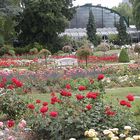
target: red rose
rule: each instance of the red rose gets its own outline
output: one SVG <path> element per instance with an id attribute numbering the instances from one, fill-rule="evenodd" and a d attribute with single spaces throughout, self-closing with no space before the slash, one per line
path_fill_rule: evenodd
<path id="1" fill-rule="evenodd" d="M 7 88 L 8 89 L 14 90 L 12 89 L 14 89 L 14 85 L 10 84 L 12 85 L 8 85 Z"/>
<path id="2" fill-rule="evenodd" d="M 36 107 L 32 104 L 28 104 L 28 106 L 27 107 L 32 110 L 36 109 L 34 108 Z"/>
<path id="3" fill-rule="evenodd" d="M 81 100 L 85 98 L 85 96 L 78 94 L 76 96 L 77 100 Z"/>
<path id="4" fill-rule="evenodd" d="M 69 92 L 65 90 L 61 90 L 60 94 L 63 96 L 67 96 L 68 97 L 72 96 L 71 92 Z"/>
<path id="5" fill-rule="evenodd" d="M 36 100 L 37 105 L 38 104 L 41 103 L 41 100 L 37 99 L 39 100 Z"/>
<path id="6" fill-rule="evenodd" d="M 45 113 L 48 111 L 48 107 L 44 106 L 40 109 L 40 112 L 44 114 Z"/>
<path id="7" fill-rule="evenodd" d="M 44 103 L 41 105 L 46 106 L 48 105 L 48 102 L 42 102 Z"/>
<path id="8" fill-rule="evenodd" d="M 99 74 L 98 76 L 98 80 L 100 80 L 104 79 L 104 75 L 103 74 Z"/>
<path id="9" fill-rule="evenodd" d="M 134 101 L 134 96 L 130 94 L 125 97 L 130 101 Z"/>
<path id="10" fill-rule="evenodd" d="M 57 117 L 58 116 L 58 112 L 52 111 L 54 112 L 50 112 L 50 116 L 53 117 Z"/>
<path id="11" fill-rule="evenodd" d="M 13 120 L 8 120 L 7 123 L 8 128 L 9 127 L 13 127 L 15 123 Z"/>
<path id="12" fill-rule="evenodd" d="M 67 84 L 66 87 L 66 89 L 71 89 L 71 85 L 69 84 Z"/>
<path id="13" fill-rule="evenodd" d="M 88 92 L 86 96 L 87 98 L 96 99 L 98 95 L 98 93 L 90 92 L 89 93 Z"/>
<path id="14" fill-rule="evenodd" d="M 87 90 L 86 89 L 86 87 L 84 86 L 80 86 L 78 87 L 79 91 Z"/>
<path id="15" fill-rule="evenodd" d="M 107 114 L 109 116 L 115 116 L 116 114 L 116 112 L 114 111 L 112 111 L 111 107 L 106 107 L 105 110 L 105 114 Z"/>
<path id="16" fill-rule="evenodd" d="M 130 102 L 126 102 L 126 106 L 129 108 L 131 108 L 131 106 Z"/>
<path id="17" fill-rule="evenodd" d="M 124 106 L 128 103 L 126 102 L 128 101 L 122 100 L 120 101 L 120 105 Z"/>
<path id="18" fill-rule="evenodd" d="M 18 87 L 22 87 L 23 85 L 23 83 L 18 80 L 19 79 L 13 78 L 12 79 L 13 84 L 14 84 Z"/>
<path id="19" fill-rule="evenodd" d="M 89 110 L 92 108 L 92 104 L 91 106 L 90 104 L 85 107 Z"/>

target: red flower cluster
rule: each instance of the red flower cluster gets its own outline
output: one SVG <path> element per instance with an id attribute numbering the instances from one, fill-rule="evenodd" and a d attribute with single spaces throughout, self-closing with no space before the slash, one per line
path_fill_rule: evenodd
<path id="1" fill-rule="evenodd" d="M 86 107 L 87 110 L 90 110 L 92 107 L 92 105 L 88 104 Z"/>
<path id="2" fill-rule="evenodd" d="M 43 114 L 44 114 L 48 111 L 48 107 L 44 106 L 40 108 L 40 112 Z"/>
<path id="3" fill-rule="evenodd" d="M 69 84 L 68 84 L 64 87 L 67 89 L 71 89 L 71 85 Z"/>
<path id="4" fill-rule="evenodd" d="M 51 104 L 60 103 L 62 101 L 55 96 L 51 98 Z"/>
<path id="5" fill-rule="evenodd" d="M 27 107 L 32 110 L 36 109 L 34 108 L 36 107 L 32 104 L 28 104 L 28 106 Z"/>
<path id="6" fill-rule="evenodd" d="M 15 124 L 16 123 L 12 120 L 8 120 L 7 122 L 7 126 L 10 128 L 14 126 Z"/>
<path id="7" fill-rule="evenodd" d="M 60 94 L 63 96 L 69 97 L 72 96 L 71 92 L 69 92 L 65 90 L 61 90 Z"/>
<path id="8" fill-rule="evenodd" d="M 87 90 L 86 89 L 86 87 L 84 86 L 80 86 L 78 87 L 79 91 Z"/>
<path id="9" fill-rule="evenodd" d="M 134 101 L 134 96 L 132 94 L 130 94 L 125 97 L 128 99 L 128 101 L 125 100 L 122 100 L 120 101 L 120 105 L 122 105 L 122 106 L 127 106 L 127 107 L 131 108 L 131 104 L 129 103 L 131 102 Z M 131 101 L 129 102 L 129 101 Z"/>
<path id="10" fill-rule="evenodd" d="M 7 80 L 5 77 L 2 77 L 2 81 L 0 83 L 0 88 L 4 88 L 6 84 Z"/>
<path id="11" fill-rule="evenodd" d="M 12 80 L 13 84 L 14 84 L 18 87 L 22 87 L 23 85 L 23 83 L 17 79 L 16 78 L 12 78 Z"/>
<path id="12" fill-rule="evenodd" d="M 36 102 L 37 104 L 41 103 L 41 100 L 37 99 Z"/>
<path id="13" fill-rule="evenodd" d="M 44 103 L 41 105 L 46 106 L 48 105 L 48 102 L 42 102 Z"/>
<path id="14" fill-rule="evenodd" d="M 50 116 L 54 118 L 58 116 L 58 112 L 54 111 L 52 112 L 50 112 Z"/>
<path id="15" fill-rule="evenodd" d="M 116 112 L 114 111 L 112 111 L 111 107 L 106 107 L 105 111 L 105 115 L 106 114 L 109 116 L 115 116 L 116 114 Z"/>
<path id="16" fill-rule="evenodd" d="M 134 101 L 134 96 L 131 94 L 130 94 L 125 97 L 129 100 L 127 101 Z"/>
<path id="17" fill-rule="evenodd" d="M 78 94 L 76 96 L 77 100 L 81 100 L 85 98 L 85 96 Z"/>
<path id="18" fill-rule="evenodd" d="M 99 74 L 97 79 L 98 79 L 99 82 L 101 80 L 104 79 L 104 75 L 103 74 Z"/>
<path id="19" fill-rule="evenodd" d="M 96 99 L 98 95 L 99 94 L 94 92 L 90 92 L 89 93 L 88 92 L 86 96 L 87 98 Z"/>
<path id="20" fill-rule="evenodd" d="M 125 100 L 121 100 L 120 103 L 120 105 L 129 107 L 130 109 L 131 107 L 131 106 L 130 102 L 129 102 Z"/>

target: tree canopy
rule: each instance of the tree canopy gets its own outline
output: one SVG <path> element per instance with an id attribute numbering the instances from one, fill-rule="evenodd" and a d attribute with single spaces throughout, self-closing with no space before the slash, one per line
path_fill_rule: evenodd
<path id="1" fill-rule="evenodd" d="M 132 26 L 134 24 L 133 17 L 133 11 L 132 13 L 133 9 L 132 11 L 132 6 L 131 6 L 127 3 L 121 3 L 116 7 L 111 8 L 116 11 L 126 18 L 129 18 L 129 21 Z"/>
<path id="2" fill-rule="evenodd" d="M 18 24 L 15 29 L 19 36 L 19 40 L 24 41 L 25 44 L 33 43 L 34 42 L 38 42 L 42 44 L 54 44 L 58 37 L 58 34 L 64 31 L 64 30 L 68 24 L 68 19 L 69 21 L 72 17 L 74 11 L 73 8 L 69 8 L 72 6 L 72 0 L 33 0 L 28 0 L 28 2 L 25 2 L 25 8 L 24 8 L 22 13 L 17 18 Z"/>
<path id="3" fill-rule="evenodd" d="M 133 0 L 133 13 L 135 24 L 138 30 L 139 28 L 140 30 L 140 0 Z"/>

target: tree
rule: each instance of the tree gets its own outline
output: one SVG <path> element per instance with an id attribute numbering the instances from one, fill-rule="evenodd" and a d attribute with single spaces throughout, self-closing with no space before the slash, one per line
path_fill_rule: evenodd
<path id="1" fill-rule="evenodd" d="M 77 54 L 77 55 L 80 60 L 85 60 L 86 64 L 87 67 L 88 61 L 88 57 L 90 56 L 91 52 L 91 50 L 87 47 L 84 46 L 84 47 L 79 48 L 76 54 Z"/>
<path id="2" fill-rule="evenodd" d="M 135 24 L 138 30 L 139 28 L 140 30 L 140 0 L 134 0 L 133 3 L 133 13 Z"/>
<path id="3" fill-rule="evenodd" d="M 120 45 L 124 45 L 128 43 L 129 36 L 128 35 L 126 26 L 124 22 L 124 18 L 122 17 L 120 17 L 119 23 L 116 25 L 118 33 L 118 37 L 120 42 Z"/>
<path id="4" fill-rule="evenodd" d="M 35 0 L 37 1 L 28 0 L 28 4 L 26 1 L 25 6 L 23 13 L 21 13 L 17 18 L 17 19 L 19 23 L 16 27 L 16 30 L 19 36 L 19 40 L 24 41 L 24 44 L 30 44 L 28 43 L 38 42 L 41 44 L 45 45 L 50 46 L 48 49 L 52 51 L 54 51 L 54 49 L 53 47 L 51 48 L 51 44 L 52 46 L 57 42 L 58 38 L 58 34 L 64 31 L 64 30 L 68 24 L 68 20 L 72 18 L 72 9 L 70 8 L 71 4 L 72 1 L 70 0 L 69 1 L 65 0 L 52 0 L 54 1 L 46 0 Z"/>
<path id="5" fill-rule="evenodd" d="M 16 24 L 13 18 L 15 17 L 13 16 L 19 15 L 17 14 L 21 11 L 20 4 L 19 0 L 1 0 L 0 3 L 0 35 L 3 39 L 5 44 L 6 43 L 10 43 L 12 40 L 12 39 L 15 35 L 14 25 Z"/>
<path id="6" fill-rule="evenodd" d="M 87 30 L 88 40 L 90 40 L 96 47 L 97 45 L 97 41 L 96 28 L 94 16 L 92 12 L 92 10 L 90 10 L 89 13 L 89 17 L 87 26 Z"/>
<path id="7" fill-rule="evenodd" d="M 126 18 L 129 18 L 129 22 L 132 26 L 134 24 L 133 15 L 133 11 L 132 13 L 133 9 L 132 6 L 127 3 L 121 3 L 116 7 L 111 8 L 116 11 Z"/>

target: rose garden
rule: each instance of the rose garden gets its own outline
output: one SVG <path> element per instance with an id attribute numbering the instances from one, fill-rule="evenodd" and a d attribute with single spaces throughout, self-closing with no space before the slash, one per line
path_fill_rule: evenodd
<path id="1" fill-rule="evenodd" d="M 5 5 L 13 7 L 13 13 L 9 11 L 7 13 L 0 8 L 0 13 L 8 14 L 0 16 L 0 28 L 3 32 L 0 31 L 0 140 L 140 140 L 140 53 L 140 43 L 135 41 L 133 43 L 121 16 L 116 26 L 117 34 L 108 35 L 108 39 L 104 39 L 96 33 L 94 14 L 90 9 L 87 27 L 87 36 L 76 39 L 67 35 L 61 36 L 60 35 L 68 25 L 65 22 L 71 21 L 74 10 L 71 6 L 72 0 L 66 3 L 53 1 L 54 2 L 47 1 L 21 2 L 13 0 L 11 4 L 5 1 Z M 14 13 L 19 3 L 22 10 L 17 13 L 23 14 L 20 17 Z M 18 38 L 18 44 L 9 40 L 14 37 Z M 44 6 L 44 12 L 41 8 L 37 11 L 40 6 Z M 136 0 L 133 4 L 133 11 L 135 7 Z M 12 19 L 10 14 L 13 14 Z"/>

